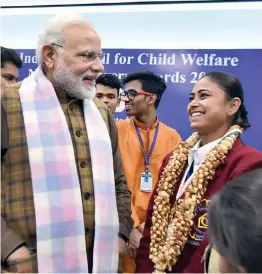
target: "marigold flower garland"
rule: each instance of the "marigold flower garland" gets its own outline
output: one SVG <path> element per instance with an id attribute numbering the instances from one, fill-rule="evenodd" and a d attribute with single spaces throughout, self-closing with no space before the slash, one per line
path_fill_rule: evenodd
<path id="1" fill-rule="evenodd" d="M 170 198 L 173 194 L 176 185 L 179 181 L 188 159 L 189 152 L 199 140 L 200 136 L 196 132 L 184 142 L 180 143 L 173 153 L 160 178 L 158 186 L 158 195 L 155 196 L 153 210 L 151 231 L 150 258 L 154 264 L 155 269 L 155 273 L 165 273 L 166 268 L 171 271 L 183 249 L 188 239 L 188 235 L 191 229 L 195 215 L 196 206 L 200 203 L 206 191 L 208 183 L 213 177 L 217 168 L 224 160 L 229 150 L 232 148 L 235 141 L 242 130 L 239 126 L 232 126 L 229 130 L 229 132 L 235 129 L 239 130 L 225 135 L 225 136 L 214 149 L 209 152 L 204 161 L 195 173 L 190 184 L 185 191 L 183 200 L 179 205 L 176 201 L 171 209 Z M 167 231 L 170 224 L 170 232 Z"/>

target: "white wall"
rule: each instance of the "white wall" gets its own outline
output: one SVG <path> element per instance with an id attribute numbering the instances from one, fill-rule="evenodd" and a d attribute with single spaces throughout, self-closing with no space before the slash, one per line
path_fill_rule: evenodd
<path id="1" fill-rule="evenodd" d="M 103 48 L 166 48 L 175 49 L 180 48 L 184 49 L 229 48 L 262 48 L 262 2 L 250 2 L 248 3 L 229 3 L 183 4 L 127 6 L 87 7 L 51 8 L 1 9 L 2 14 L 1 19 L 1 46 L 17 48 L 35 48 L 36 41 L 38 32 L 44 23 L 54 14 L 68 11 L 85 14 L 95 25 L 98 32 L 102 38 Z"/>

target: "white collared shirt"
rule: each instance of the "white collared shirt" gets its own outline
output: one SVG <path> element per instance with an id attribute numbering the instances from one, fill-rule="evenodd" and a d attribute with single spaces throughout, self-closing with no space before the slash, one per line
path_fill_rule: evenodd
<path id="1" fill-rule="evenodd" d="M 190 184 L 190 182 L 193 176 L 193 175 L 203 162 L 205 158 L 210 151 L 212 149 L 224 138 L 220 138 L 203 146 L 199 146 L 201 145 L 201 140 L 198 141 L 189 153 L 187 166 L 188 166 L 185 171 L 182 179 L 180 185 L 177 195 L 177 199 L 178 199 L 182 196 L 184 191 L 182 191 L 183 187 L 186 182 L 187 175 L 189 171 L 192 164 L 193 163 L 194 164 L 193 169 L 193 173 L 188 180 Z"/>
<path id="2" fill-rule="evenodd" d="M 189 154 L 188 159 L 188 165 L 190 165 L 191 167 L 191 165 L 194 160 L 194 166 L 193 171 L 195 172 L 200 165 L 204 160 L 207 155 L 211 149 L 212 149 L 223 139 L 221 138 L 202 146 L 199 145 L 201 145 L 201 141 L 200 139 L 192 149 Z"/>

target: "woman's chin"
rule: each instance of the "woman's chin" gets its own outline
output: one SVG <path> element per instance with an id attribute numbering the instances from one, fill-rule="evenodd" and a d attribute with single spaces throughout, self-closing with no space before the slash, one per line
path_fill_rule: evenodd
<path id="1" fill-rule="evenodd" d="M 199 123 L 193 122 L 192 121 L 190 125 L 191 129 L 192 129 L 197 132 L 201 131 L 201 125 L 200 127 Z"/>
<path id="2" fill-rule="evenodd" d="M 201 125 L 198 123 L 191 123 L 190 126 L 193 131 L 196 132 L 200 135 L 204 135 L 208 134 L 208 132 L 207 128 L 202 125 Z"/>

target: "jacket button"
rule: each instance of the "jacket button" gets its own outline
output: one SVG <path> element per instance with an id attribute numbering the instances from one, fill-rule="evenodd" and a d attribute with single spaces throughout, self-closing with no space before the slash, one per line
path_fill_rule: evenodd
<path id="1" fill-rule="evenodd" d="M 88 192 L 87 191 L 84 195 L 85 200 L 88 200 L 90 198 L 91 194 Z"/>
<path id="2" fill-rule="evenodd" d="M 90 230 L 88 229 L 90 228 L 85 228 L 85 234 L 88 234 Z"/>
<path id="3" fill-rule="evenodd" d="M 82 167 L 80 168 L 85 168 L 87 165 L 85 161 L 82 161 L 80 165 Z"/>
<path id="4" fill-rule="evenodd" d="M 81 131 L 79 130 L 76 131 L 76 136 L 79 137 L 82 135 Z"/>

